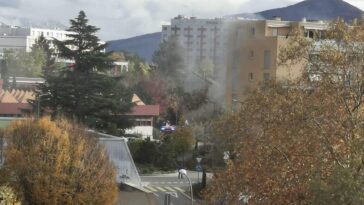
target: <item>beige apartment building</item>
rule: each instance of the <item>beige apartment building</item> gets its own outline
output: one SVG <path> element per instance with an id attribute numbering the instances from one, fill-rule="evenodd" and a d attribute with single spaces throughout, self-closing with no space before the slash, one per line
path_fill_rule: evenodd
<path id="1" fill-rule="evenodd" d="M 230 41 L 228 47 L 230 48 L 227 57 L 227 67 L 225 87 L 225 106 L 228 111 L 238 106 L 244 99 L 248 90 L 254 88 L 263 82 L 272 80 L 277 81 L 293 80 L 300 76 L 304 68 L 303 65 L 285 66 L 278 65 L 280 49 L 288 43 L 290 36 L 294 30 L 300 29 L 301 33 L 308 38 L 313 38 L 319 36 L 322 32 L 328 28 L 328 24 L 321 21 L 308 21 L 305 19 L 299 22 L 283 21 L 278 17 L 273 20 L 251 20 L 239 21 L 231 25 Z"/>

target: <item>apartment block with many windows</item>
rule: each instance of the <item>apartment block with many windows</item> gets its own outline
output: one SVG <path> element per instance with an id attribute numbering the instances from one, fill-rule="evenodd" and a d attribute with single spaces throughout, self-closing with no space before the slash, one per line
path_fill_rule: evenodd
<path id="1" fill-rule="evenodd" d="M 226 19 L 221 18 L 209 19 L 200 19 L 193 17 L 187 17 L 180 15 L 171 20 L 171 25 L 162 25 L 162 41 L 166 41 L 173 35 L 177 37 L 180 43 L 183 47 L 185 51 L 184 56 L 185 60 L 189 63 L 192 64 L 199 61 L 209 61 L 213 64 L 215 69 L 223 69 L 225 64 L 225 46 L 227 42 L 226 36 L 227 32 L 225 26 Z"/>
<path id="2" fill-rule="evenodd" d="M 225 107 L 229 110 L 239 105 L 244 99 L 248 90 L 256 88 L 260 84 L 266 81 L 281 81 L 297 79 L 301 74 L 304 67 L 300 64 L 289 66 L 279 66 L 279 54 L 282 47 L 286 46 L 294 30 L 299 30 L 301 34 L 309 38 L 314 38 L 323 31 L 327 30 L 328 24 L 321 21 L 308 21 L 305 19 L 299 22 L 283 21 L 278 17 L 273 20 L 250 20 L 235 22 L 234 26 L 229 38 L 229 47 L 226 73 L 225 96 Z"/>

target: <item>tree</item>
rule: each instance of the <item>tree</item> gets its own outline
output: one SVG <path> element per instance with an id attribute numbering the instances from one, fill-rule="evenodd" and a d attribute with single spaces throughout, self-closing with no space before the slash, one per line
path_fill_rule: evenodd
<path id="1" fill-rule="evenodd" d="M 185 128 L 179 128 L 174 132 L 171 135 L 175 150 L 177 154 L 177 156 L 181 157 L 182 156 L 184 162 L 184 157 L 187 152 L 192 150 L 195 140 L 192 134 L 192 130 L 188 127 L 183 127 Z"/>
<path id="2" fill-rule="evenodd" d="M 158 156 L 156 160 L 155 165 L 161 169 L 166 171 L 171 170 L 175 170 L 177 164 L 176 163 L 176 151 L 173 145 L 174 145 L 172 140 L 173 140 L 171 136 L 168 135 L 163 137 L 162 142 L 158 148 Z"/>
<path id="3" fill-rule="evenodd" d="M 32 50 L 31 53 L 42 53 L 43 55 L 43 59 L 42 72 L 45 73 L 53 72 L 56 67 L 55 59 L 54 54 L 54 49 L 52 49 L 50 45 L 51 43 L 52 42 L 48 40 L 42 35 L 34 42 L 36 43 L 32 46 Z"/>
<path id="4" fill-rule="evenodd" d="M 21 205 L 20 201 L 17 196 L 16 194 L 11 187 L 5 185 L 1 185 L 3 186 L 0 186 L 0 196 L 1 200 L 0 205 Z"/>
<path id="5" fill-rule="evenodd" d="M 45 64 L 45 56 L 42 50 L 35 50 L 29 53 L 24 50 L 10 50 L 4 52 L 4 58 L 10 76 L 16 76 L 35 77 L 39 77 L 41 74 L 43 65 Z"/>
<path id="6" fill-rule="evenodd" d="M 74 123 L 70 123 L 64 120 L 50 121 L 49 117 L 37 120 L 29 119 L 13 122 L 5 133 L 6 140 L 8 145 L 5 151 L 6 162 L 4 167 L 10 174 L 9 181 L 23 197 L 25 204 L 111 204 L 115 201 L 118 191 L 115 179 L 116 175 L 115 169 L 108 157 L 102 145 L 98 143 L 97 139 L 87 134 L 84 128 L 78 126 Z"/>
<path id="7" fill-rule="evenodd" d="M 109 77 L 103 72 L 110 68 L 112 62 L 110 60 L 107 53 L 103 52 L 107 44 L 101 44 L 99 38 L 94 35 L 99 29 L 88 24 L 88 20 L 84 12 L 80 11 L 77 18 L 70 21 L 72 26 L 67 30 L 74 33 L 66 35 L 70 38 L 64 41 L 54 40 L 60 58 L 73 60 L 74 64 L 70 67 L 63 68 L 58 75 L 50 74 L 45 74 L 46 83 L 40 86 L 41 93 L 46 94 L 41 96 L 41 105 L 43 108 L 50 109 L 54 116 L 61 114 L 71 118 L 75 118 L 93 128 L 106 132 L 117 134 L 130 125 L 129 121 L 124 114 L 129 111 L 132 105 L 131 100 L 132 93 L 127 90 L 124 85 L 121 77 Z"/>
<path id="8" fill-rule="evenodd" d="M 251 93 L 243 103 L 239 111 L 223 118 L 216 125 L 216 132 L 222 142 L 227 142 L 223 145 L 230 153 L 230 160 L 227 161 L 226 170 L 215 174 L 214 180 L 205 193 L 206 198 L 210 203 L 231 204 L 242 203 L 242 199 L 249 199 L 249 204 L 362 204 L 364 196 L 362 192 L 364 152 L 362 148 L 364 144 L 364 111 L 363 103 L 364 89 L 364 71 L 363 67 L 364 51 L 364 23 L 349 26 L 340 20 L 333 23 L 323 35 L 324 39 L 309 40 L 300 35 L 301 31 L 296 31 L 289 43 L 281 52 L 281 63 L 289 66 L 296 63 L 302 63 L 305 69 L 301 78 L 294 82 L 290 82 L 266 84 Z"/>
<path id="9" fill-rule="evenodd" d="M 214 77 L 215 72 L 214 71 L 214 65 L 212 61 L 210 60 L 199 60 L 196 64 L 197 68 L 197 72 L 203 77 L 210 78 Z"/>
<path id="10" fill-rule="evenodd" d="M 8 90 L 10 88 L 9 79 L 9 72 L 7 62 L 5 59 L 2 59 L 1 62 L 1 70 L 0 75 L 1 73 L 1 79 L 3 80 L 3 84 L 2 87 L 4 90 Z"/>
<path id="11" fill-rule="evenodd" d="M 171 36 L 167 41 L 163 41 L 160 45 L 159 50 L 156 51 L 153 55 L 153 61 L 158 67 L 158 72 L 162 73 L 164 76 L 173 78 L 175 80 L 181 80 L 183 79 L 185 64 L 183 56 L 184 52 L 183 48 L 180 44 L 177 37 L 175 36 Z"/>

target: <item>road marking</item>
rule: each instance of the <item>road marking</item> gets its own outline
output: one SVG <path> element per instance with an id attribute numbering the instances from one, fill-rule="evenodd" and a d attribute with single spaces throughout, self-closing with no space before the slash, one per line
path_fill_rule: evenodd
<path id="1" fill-rule="evenodd" d="M 167 192 L 167 190 L 163 189 L 165 188 L 159 187 L 154 187 L 157 189 L 163 192 Z"/>
<path id="2" fill-rule="evenodd" d="M 166 189 L 172 192 L 175 192 L 175 190 L 170 187 L 163 187 Z"/>
<path id="3" fill-rule="evenodd" d="M 184 190 L 180 189 L 182 188 L 176 187 L 172 187 L 175 189 L 181 192 L 184 192 Z"/>
<path id="4" fill-rule="evenodd" d="M 144 188 L 153 192 L 157 192 L 159 191 L 150 186 Z"/>

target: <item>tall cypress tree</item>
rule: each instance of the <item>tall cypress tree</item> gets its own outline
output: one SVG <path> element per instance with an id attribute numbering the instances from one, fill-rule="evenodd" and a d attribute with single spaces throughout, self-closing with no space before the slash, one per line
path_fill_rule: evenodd
<path id="1" fill-rule="evenodd" d="M 75 118 L 93 128 L 110 133 L 115 133 L 128 126 L 129 124 L 124 114 L 129 111 L 132 105 L 131 100 L 132 93 L 129 92 L 122 83 L 121 78 L 111 77 L 102 72 L 110 68 L 112 62 L 108 59 L 108 54 L 104 52 L 106 45 L 100 43 L 99 39 L 95 34 L 99 29 L 88 24 L 88 20 L 84 12 L 80 11 L 78 17 L 70 21 L 71 25 L 68 30 L 73 33 L 68 35 L 69 39 L 65 41 L 53 40 L 58 52 L 57 54 L 60 59 L 66 59 L 74 61 L 73 65 L 64 67 L 58 74 L 50 73 L 45 73 L 46 84 L 39 86 L 43 94 L 40 98 L 41 107 L 50 109 L 53 115 L 64 115 L 71 118 Z"/>

